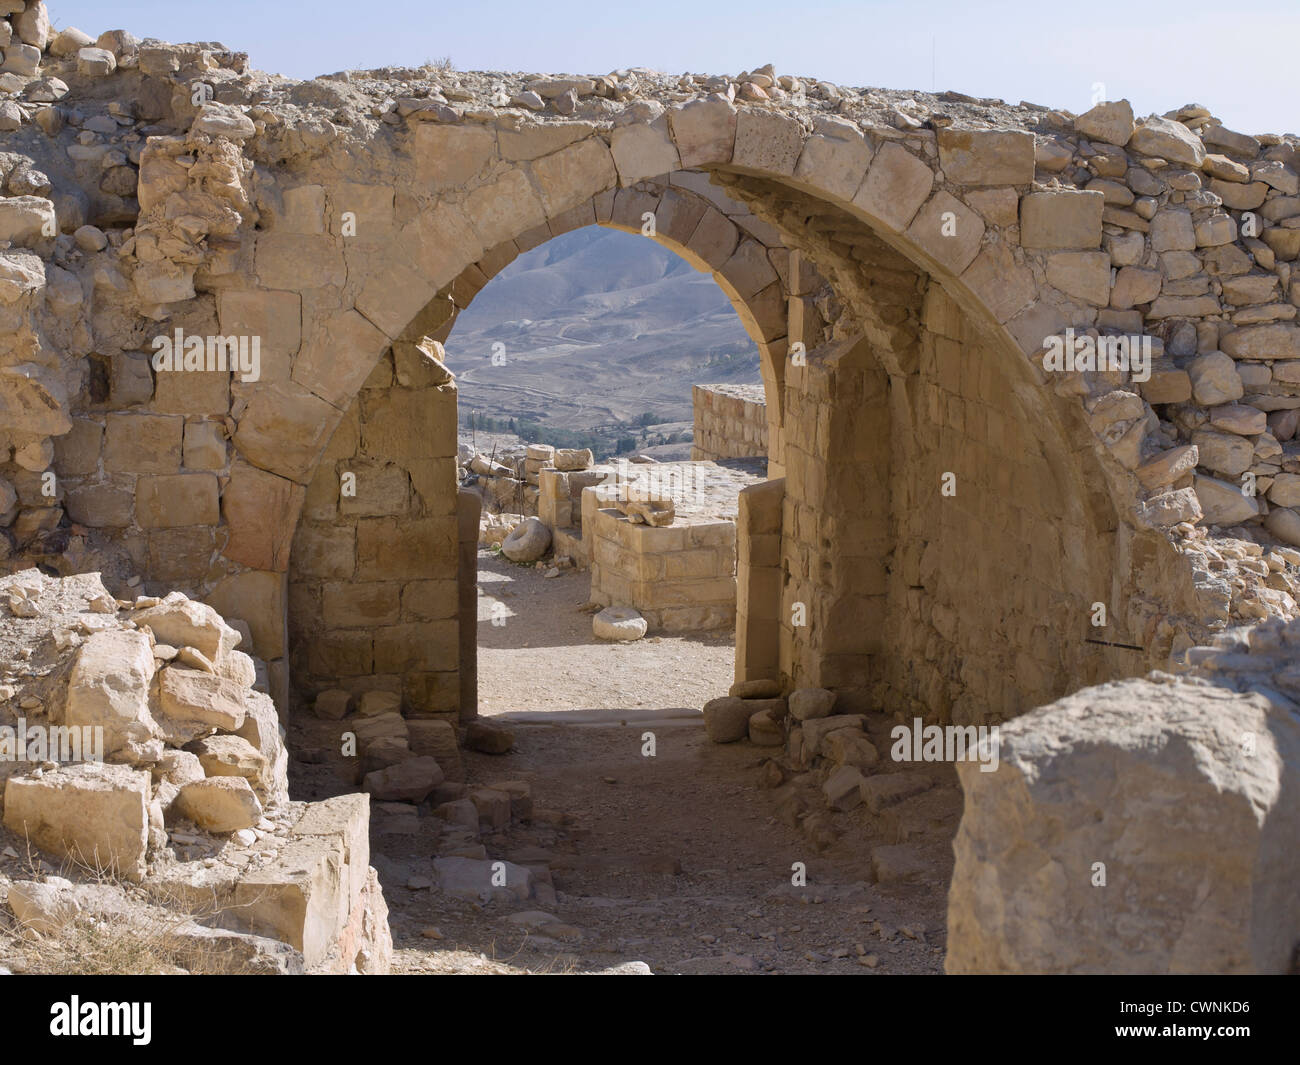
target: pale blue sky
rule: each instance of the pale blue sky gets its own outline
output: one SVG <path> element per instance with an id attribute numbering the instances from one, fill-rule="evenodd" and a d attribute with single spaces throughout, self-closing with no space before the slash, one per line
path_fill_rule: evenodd
<path id="1" fill-rule="evenodd" d="M 645 66 L 670 72 L 734 73 L 772 61 L 779 71 L 815 76 L 840 83 L 901 89 L 953 89 L 972 95 L 1036 102 L 1080 112 L 1089 108 L 1095 81 L 1104 83 L 1108 99 L 1130 98 L 1138 114 L 1160 113 L 1189 102 L 1202 103 L 1229 126 L 1248 133 L 1300 131 L 1297 50 L 1300 45 L 1300 4 L 1295 0 L 1183 0 L 1093 0 L 1088 4 L 1023 0 L 933 0 L 927 3 L 869 0 L 835 3 L 812 0 L 751 0 L 743 4 L 707 4 L 697 0 L 654 0 L 648 3 L 494 0 L 444 3 L 433 0 L 180 0 L 47 0 L 54 21 L 94 34 L 119 27 L 173 41 L 216 40 L 249 53 L 255 67 L 302 78 L 347 68 L 413 65 L 448 55 L 459 69 L 600 73 L 627 66 Z"/>

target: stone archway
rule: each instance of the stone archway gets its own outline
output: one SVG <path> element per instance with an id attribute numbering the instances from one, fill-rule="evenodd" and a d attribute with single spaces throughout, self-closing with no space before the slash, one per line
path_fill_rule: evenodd
<path id="1" fill-rule="evenodd" d="M 778 564 L 767 550 L 747 596 L 776 628 L 801 595 L 817 602 L 822 622 L 778 654 L 770 631 L 761 667 L 794 680 L 818 678 L 892 700 L 966 704 L 976 698 L 1006 714 L 1020 707 L 988 695 L 1011 664 L 949 621 L 925 577 L 972 568 L 926 554 L 926 530 L 945 525 L 920 494 L 937 472 L 1019 478 L 1010 495 L 975 491 L 948 509 L 1016 530 L 1013 550 L 1024 556 L 1030 527 L 1050 530 L 1078 578 L 1070 588 L 1013 571 L 980 599 L 1005 642 L 1054 644 L 1043 662 L 1017 662 L 1048 693 L 1064 678 L 1139 669 L 1217 619 L 1204 597 L 1217 589 L 1179 556 L 1167 529 L 1200 519 L 1257 521 L 1262 511 L 1207 474 L 1188 485 L 1197 458 L 1160 424 L 1150 405 L 1183 402 L 1188 372 L 1171 366 L 1152 389 L 1123 374 L 1046 374 L 1037 366 L 1047 339 L 1066 327 L 1158 332 L 1182 355 L 1217 342 L 1244 359 L 1295 348 L 1293 327 L 1224 320 L 1196 295 L 1149 299 L 1147 219 L 1108 204 L 1079 161 L 1105 157 L 1087 138 L 1133 136 L 1136 156 L 1198 166 L 1194 147 L 1154 119 L 1137 128 L 1120 104 L 1080 126 L 1025 107 L 988 114 L 962 104 L 923 127 L 803 102 L 774 106 L 697 93 L 628 102 L 609 94 L 582 119 L 466 101 L 467 106 L 374 103 L 383 118 L 325 130 L 316 89 L 300 93 L 303 113 L 209 105 L 173 118 L 186 132 L 151 139 L 140 157 L 139 219 L 117 276 L 144 317 L 264 340 L 261 378 L 217 381 L 211 395 L 170 385 L 163 412 L 127 409 L 124 423 L 169 439 L 185 418 L 214 446 L 193 466 L 168 461 L 102 471 L 78 452 L 64 464 L 86 523 L 145 531 L 145 564 L 248 622 L 281 696 L 287 688 L 285 621 L 291 536 L 326 447 L 387 350 L 446 324 L 458 292 L 472 293 L 521 247 L 590 220 L 638 228 L 647 203 L 668 235 L 696 209 L 677 200 L 672 174 L 704 174 L 755 218 L 722 261 L 700 251 L 765 347 L 774 473 L 789 473 L 775 529 Z M 836 571 L 854 570 L 844 537 L 863 514 L 837 502 L 835 443 L 885 427 L 890 443 L 861 456 L 890 477 L 879 524 L 864 523 L 872 560 L 840 587 Z M 1235 220 L 1208 201 L 1193 244 L 1216 247 L 1215 269 L 1236 270 Z M 868 652 L 829 636 L 860 615 L 912 637 Z M 1192 212 L 1163 199 L 1159 245 L 1186 244 Z M 1117 640 L 1075 638 L 1082 606 L 1106 605 Z M 377 556 L 411 551 L 412 526 L 390 522 L 366 549 Z M 710 205 L 682 244 L 737 223 Z M 434 513 L 425 531 L 449 544 L 453 516 Z M 89 418 L 75 439 L 97 448 L 100 423 Z M 852 400 L 870 397 L 880 417 L 854 418 Z M 1049 617 L 1044 635 L 1005 618 Z M 1114 646 L 1088 661 L 1064 645 Z M 1065 508 L 1016 505 L 1025 490 Z M 942 660 L 924 679 L 899 664 Z M 864 655 L 892 663 L 882 671 L 854 666 Z M 1112 279 L 1110 263 L 1134 263 L 1132 274 Z M 121 402 L 128 402 L 135 378 L 123 373 Z M 1259 609 L 1295 609 L 1263 595 Z M 1050 575 L 1051 548 L 1033 571 Z M 439 426 L 415 426 L 432 442 Z M 212 439 L 222 422 L 231 442 Z"/>
<path id="2" fill-rule="evenodd" d="M 604 193 L 491 250 L 443 286 L 385 351 L 347 408 L 305 490 L 288 575 L 288 629 L 296 691 L 308 695 L 332 686 L 360 692 L 376 686 L 400 694 L 410 712 L 455 717 L 463 708 L 459 672 L 468 667 L 475 618 L 462 619 L 457 584 L 465 580 L 464 540 L 458 545 L 456 463 L 457 393 L 449 372 L 428 363 L 417 346 L 423 337 L 445 341 L 462 309 L 519 254 L 571 230 L 597 224 L 652 238 L 716 280 L 758 349 L 773 431 L 780 432 L 780 398 L 775 376 L 784 357 L 789 256 L 772 229 L 697 172 L 679 172 Z M 346 478 L 351 494 L 340 492 Z"/>
<path id="3" fill-rule="evenodd" d="M 663 219 L 657 235 L 717 275 L 764 349 L 764 377 L 778 417 L 804 392 L 799 440 L 773 436 L 774 473 L 796 457 L 808 467 L 827 462 L 832 423 L 852 420 L 843 404 L 809 383 L 821 373 L 846 392 L 879 401 L 880 423 L 893 426 L 909 444 L 887 456 L 898 477 L 956 473 L 983 500 L 963 531 L 968 553 L 955 568 L 970 570 L 970 546 L 999 519 L 1020 522 L 1006 542 L 1035 568 L 981 588 L 975 599 L 1002 611 L 989 636 L 1018 646 L 1012 663 L 989 648 L 973 662 L 979 623 L 960 633 L 951 619 L 966 606 L 954 580 L 945 601 L 916 603 L 922 566 L 933 576 L 944 568 L 907 534 L 926 525 L 925 506 L 890 485 L 892 502 L 868 535 L 870 560 L 840 584 L 813 575 L 835 571 L 856 512 L 822 476 L 790 482 L 798 504 L 782 532 L 784 572 L 780 617 L 807 599 L 817 608 L 811 641 L 787 625 L 779 668 L 789 678 L 879 695 L 882 682 L 907 705 L 948 706 L 974 691 L 982 709 L 961 708 L 961 715 L 1008 714 L 1060 692 L 1068 679 L 1139 670 L 1147 661 L 1105 651 L 1064 654 L 1065 646 L 1083 642 L 1085 608 L 1102 601 L 1118 618 L 1109 634 L 1128 637 L 1132 579 L 1124 570 L 1121 527 L 1140 537 L 1123 466 L 1092 441 L 1077 459 L 1083 413 L 1076 400 L 1058 398 L 1024 355 L 1042 347 L 1052 322 L 1070 306 L 1051 302 L 1031 271 L 1034 252 L 1011 247 L 1024 225 L 1032 248 L 1039 229 L 1071 247 L 1101 244 L 1099 201 L 1091 192 L 1042 192 L 1024 219 L 1012 209 L 1034 175 L 1033 136 L 1022 132 L 968 133 L 935 153 L 979 187 L 983 215 L 935 180 L 936 165 L 891 138 L 875 146 L 848 124 L 824 119 L 811 135 L 799 120 L 707 98 L 670 110 L 665 120 L 602 134 L 583 124 L 535 124 L 510 130 L 422 124 L 414 131 L 412 155 L 435 161 L 431 205 L 394 232 L 388 254 L 358 277 L 355 309 L 334 317 L 353 346 L 322 362 L 329 323 L 290 380 L 320 390 L 318 375 L 353 382 L 386 344 L 449 328 L 455 312 L 520 250 L 592 221 L 639 232 L 645 215 Z M 823 267 L 793 282 L 778 275 L 766 248 L 711 205 L 700 207 L 651 174 L 671 160 L 713 174 L 798 253 L 793 260 Z M 859 621 L 912 630 L 903 661 L 937 657 L 945 664 L 888 681 L 867 667 Z M 1024 506 L 990 500 L 994 483 L 979 473 L 1018 459 L 1027 442 L 1045 451 L 1042 465 L 1020 470 L 1030 490 Z M 1069 588 L 1059 583 L 1051 549 L 1028 555 L 1031 524 L 1067 552 L 1060 531 L 1074 520 Z M 1012 664 L 1039 681 L 1013 700 L 988 697 Z M 832 322 L 823 321 L 811 295 L 822 286 L 844 303 Z M 253 397 L 236 437 L 256 429 L 272 402 Z M 958 405 L 982 400 L 971 416 L 995 419 L 963 436 Z M 347 193 L 325 188 L 326 210 L 341 214 Z M 797 338 L 811 366 L 783 357 Z M 1049 645 L 1038 662 L 1024 650 L 1036 641 Z M 976 360 L 989 364 L 982 382 L 970 368 Z M 929 430 L 950 438 L 922 443 Z M 866 641 L 882 659 L 891 649 Z"/>

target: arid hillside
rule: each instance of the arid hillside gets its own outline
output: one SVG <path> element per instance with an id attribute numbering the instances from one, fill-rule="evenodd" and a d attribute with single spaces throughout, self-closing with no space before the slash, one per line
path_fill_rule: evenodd
<path id="1" fill-rule="evenodd" d="M 473 411 L 493 418 L 514 418 L 566 430 L 610 428 L 653 413 L 655 423 L 680 423 L 675 430 L 690 432 L 692 383 L 759 381 L 758 353 L 719 286 L 656 242 L 613 230 L 592 227 L 567 234 L 521 256 L 486 287 L 459 318 L 446 346 L 451 368 L 458 376 L 462 425 Z"/>

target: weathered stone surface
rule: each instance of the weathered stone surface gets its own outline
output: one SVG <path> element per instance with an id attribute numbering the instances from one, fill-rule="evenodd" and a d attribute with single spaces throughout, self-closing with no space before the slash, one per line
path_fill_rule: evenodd
<path id="1" fill-rule="evenodd" d="M 1260 696 L 1179 681 L 1160 683 L 1135 679 L 1084 690 L 1001 727 L 1001 767 L 989 774 L 973 763 L 956 764 L 967 802 L 954 849 L 957 857 L 949 899 L 948 972 L 1283 973 L 1291 965 L 1291 945 L 1300 934 L 1300 915 L 1293 896 L 1282 888 L 1296 859 L 1289 841 L 1300 828 L 1300 813 L 1286 798 L 1299 783 L 1300 729 L 1293 716 Z M 1020 827 L 1012 836 L 1003 827 L 1012 822 Z M 1186 854 L 1200 856 L 1190 867 Z"/>
<path id="2" fill-rule="evenodd" d="M 1208 525 L 1231 525 L 1256 517 L 1259 512 L 1258 502 L 1252 497 L 1244 495 L 1239 485 L 1210 477 L 1197 475 L 1193 484 L 1204 515 L 1204 523 Z"/>
<path id="3" fill-rule="evenodd" d="M 188 749 L 197 757 L 207 777 L 238 776 L 252 783 L 259 779 L 266 766 L 266 758 L 251 744 L 239 736 L 229 735 L 213 735 L 193 742 Z"/>
<path id="4" fill-rule="evenodd" d="M 246 713 L 243 688 L 237 682 L 198 670 L 170 665 L 160 672 L 158 687 L 161 718 L 158 725 L 179 742 L 187 742 L 195 736 L 214 729 L 234 732 L 243 725 Z"/>
<path id="5" fill-rule="evenodd" d="M 421 802 L 444 780 L 444 773 L 434 758 L 429 756 L 418 756 L 380 770 L 366 774 L 362 787 L 376 800 Z"/>
<path id="6" fill-rule="evenodd" d="M 143 878 L 148 837 L 149 773 L 126 766 L 91 762 L 61 766 L 38 777 L 11 776 L 4 791 L 4 824 L 13 831 L 30 839 L 36 847 L 89 868 L 137 881 Z"/>
<path id="7" fill-rule="evenodd" d="M 139 632 L 109 630 L 94 633 L 79 650 L 69 678 L 63 722 L 70 727 L 103 729 L 104 756 L 120 754 L 130 759 L 137 758 L 159 729 L 149 709 L 149 690 L 155 671 L 154 657 L 147 637 Z"/>
<path id="8" fill-rule="evenodd" d="M 603 609 L 593 616 L 593 634 L 599 639 L 627 642 L 639 639 L 646 634 L 648 626 L 646 619 L 637 611 L 630 607 L 612 606 Z"/>
<path id="9" fill-rule="evenodd" d="M 893 231 L 900 232 L 906 228 L 929 195 L 934 183 L 934 176 L 929 166 L 896 143 L 885 144 L 874 156 L 866 177 L 853 200 L 853 205 L 880 221 Z"/>
<path id="10" fill-rule="evenodd" d="M 1035 166 L 1034 138 L 1032 134 L 1017 130 L 969 130 L 947 127 L 939 130 L 937 136 L 940 164 L 948 180 L 965 185 L 1008 185 L 1027 184 L 1033 181 Z"/>
<path id="11" fill-rule="evenodd" d="M 780 682 L 773 679 L 753 679 L 734 682 L 728 690 L 728 695 L 748 700 L 757 699 L 771 699 L 778 698 L 782 691 Z"/>
<path id="12" fill-rule="evenodd" d="M 535 517 L 529 517 L 515 527 L 502 543 L 502 553 L 514 562 L 532 562 L 538 560 L 550 549 L 552 537 L 550 529 Z"/>
<path id="13" fill-rule="evenodd" d="M 729 743 L 748 737 L 749 718 L 754 712 L 753 707 L 745 699 L 728 696 L 712 700 L 703 706 L 703 714 L 706 731 L 710 739 L 716 743 Z"/>
<path id="14" fill-rule="evenodd" d="M 737 115 L 735 106 L 722 97 L 714 96 L 704 99 L 694 100 L 670 109 L 668 115 L 671 132 L 678 151 L 682 167 L 687 169 L 710 163 L 725 163 L 731 161 L 736 133 Z"/>
<path id="15" fill-rule="evenodd" d="M 263 817 L 263 810 L 248 781 L 243 776 L 219 776 L 185 784 L 180 790 L 174 803 L 177 812 L 200 827 L 215 833 L 229 833 L 255 826 Z"/>
<path id="16" fill-rule="evenodd" d="M 528 867 L 509 862 L 497 862 L 454 857 L 434 858 L 433 865 L 439 890 L 448 895 L 486 903 L 498 899 L 504 901 L 525 901 L 532 896 L 533 875 Z"/>
<path id="17" fill-rule="evenodd" d="M 862 803 L 861 788 L 865 778 L 854 765 L 841 765 L 830 774 L 822 788 L 827 804 L 831 809 L 844 811 L 851 810 Z"/>
<path id="18" fill-rule="evenodd" d="M 789 697 L 789 708 L 791 716 L 800 721 L 827 717 L 833 709 L 836 699 L 836 693 L 822 688 L 801 688 L 792 692 Z"/>
<path id="19" fill-rule="evenodd" d="M 781 721 L 768 708 L 752 712 L 748 720 L 747 729 L 748 736 L 751 742 L 759 746 L 782 746 L 785 741 L 785 730 Z"/>
<path id="20" fill-rule="evenodd" d="M 194 646 L 210 660 L 214 661 L 239 644 L 240 634 L 228 625 L 212 607 L 190 600 L 181 593 L 170 593 L 158 605 L 146 607 L 134 613 L 133 618 L 137 625 L 147 626 L 159 640 L 174 646 Z"/>
<path id="21" fill-rule="evenodd" d="M 1200 466 L 1229 478 L 1234 478 L 1246 471 L 1253 462 L 1254 448 L 1251 442 L 1236 434 L 1205 429 L 1193 433 L 1192 444 L 1197 448 Z"/>
<path id="22" fill-rule="evenodd" d="M 1032 192 L 1021 199 L 1021 244 L 1026 247 L 1048 249 L 1085 249 L 1098 248 L 1101 244 L 1104 197 L 1102 193 L 1094 191 Z"/>
<path id="23" fill-rule="evenodd" d="M 1085 136 L 1097 141 L 1122 147 L 1127 144 L 1134 130 L 1134 117 L 1131 105 L 1127 100 L 1101 102 L 1074 120 L 1074 128 Z"/>
<path id="24" fill-rule="evenodd" d="M 1196 168 L 1201 167 L 1206 154 L 1204 145 L 1200 138 L 1180 122 L 1155 116 L 1151 116 L 1139 122 L 1127 144 L 1130 149 L 1145 155 L 1163 158 L 1173 163 L 1181 163 Z"/>
<path id="25" fill-rule="evenodd" d="M 6 901 L 18 923 L 19 929 L 32 931 L 43 935 L 56 934 L 73 920 L 82 909 L 70 882 L 60 877 L 48 877 L 45 882 L 17 881 L 10 885 Z"/>
<path id="26" fill-rule="evenodd" d="M 1165 450 L 1147 461 L 1134 472 L 1145 489 L 1153 490 L 1171 484 L 1194 470 L 1198 462 L 1198 451 L 1196 445 L 1185 445 Z"/>
<path id="27" fill-rule="evenodd" d="M 1235 401 L 1244 395 L 1244 387 L 1233 359 L 1222 352 L 1212 352 L 1198 357 L 1189 364 L 1188 372 L 1195 401 L 1204 406 L 1214 406 Z"/>

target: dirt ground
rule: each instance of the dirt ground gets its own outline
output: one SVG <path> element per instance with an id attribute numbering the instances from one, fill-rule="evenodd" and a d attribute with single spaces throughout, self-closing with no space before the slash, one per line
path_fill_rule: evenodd
<path id="1" fill-rule="evenodd" d="M 537 898 L 517 903 L 464 901 L 439 892 L 431 861 L 445 846 L 441 821 L 428 810 L 377 803 L 372 823 L 372 860 L 383 881 L 396 946 L 394 971 L 406 973 L 648 972 L 659 973 L 941 973 L 945 938 L 945 896 L 960 798 L 950 767 L 919 767 L 928 790 L 877 816 L 860 809 L 832 816 L 837 841 L 819 853 L 788 811 L 791 788 L 763 787 L 770 750 L 744 742 L 720 746 L 707 740 L 698 707 L 726 691 L 733 677 L 731 633 L 647 638 L 632 644 L 608 645 L 591 636 L 587 572 L 567 572 L 554 579 L 485 552 L 480 554 L 479 713 L 513 728 L 517 742 L 505 756 L 463 752 L 470 788 L 507 780 L 527 780 L 537 812 L 532 820 L 482 838 L 482 856 L 527 864 L 544 878 Z M 296 763 L 294 798 L 315 798 L 341 790 L 337 773 L 325 765 Z M 296 742 L 310 749 L 339 724 L 306 720 L 296 729 Z M 796 862 L 806 866 L 806 886 L 794 885 Z"/>

